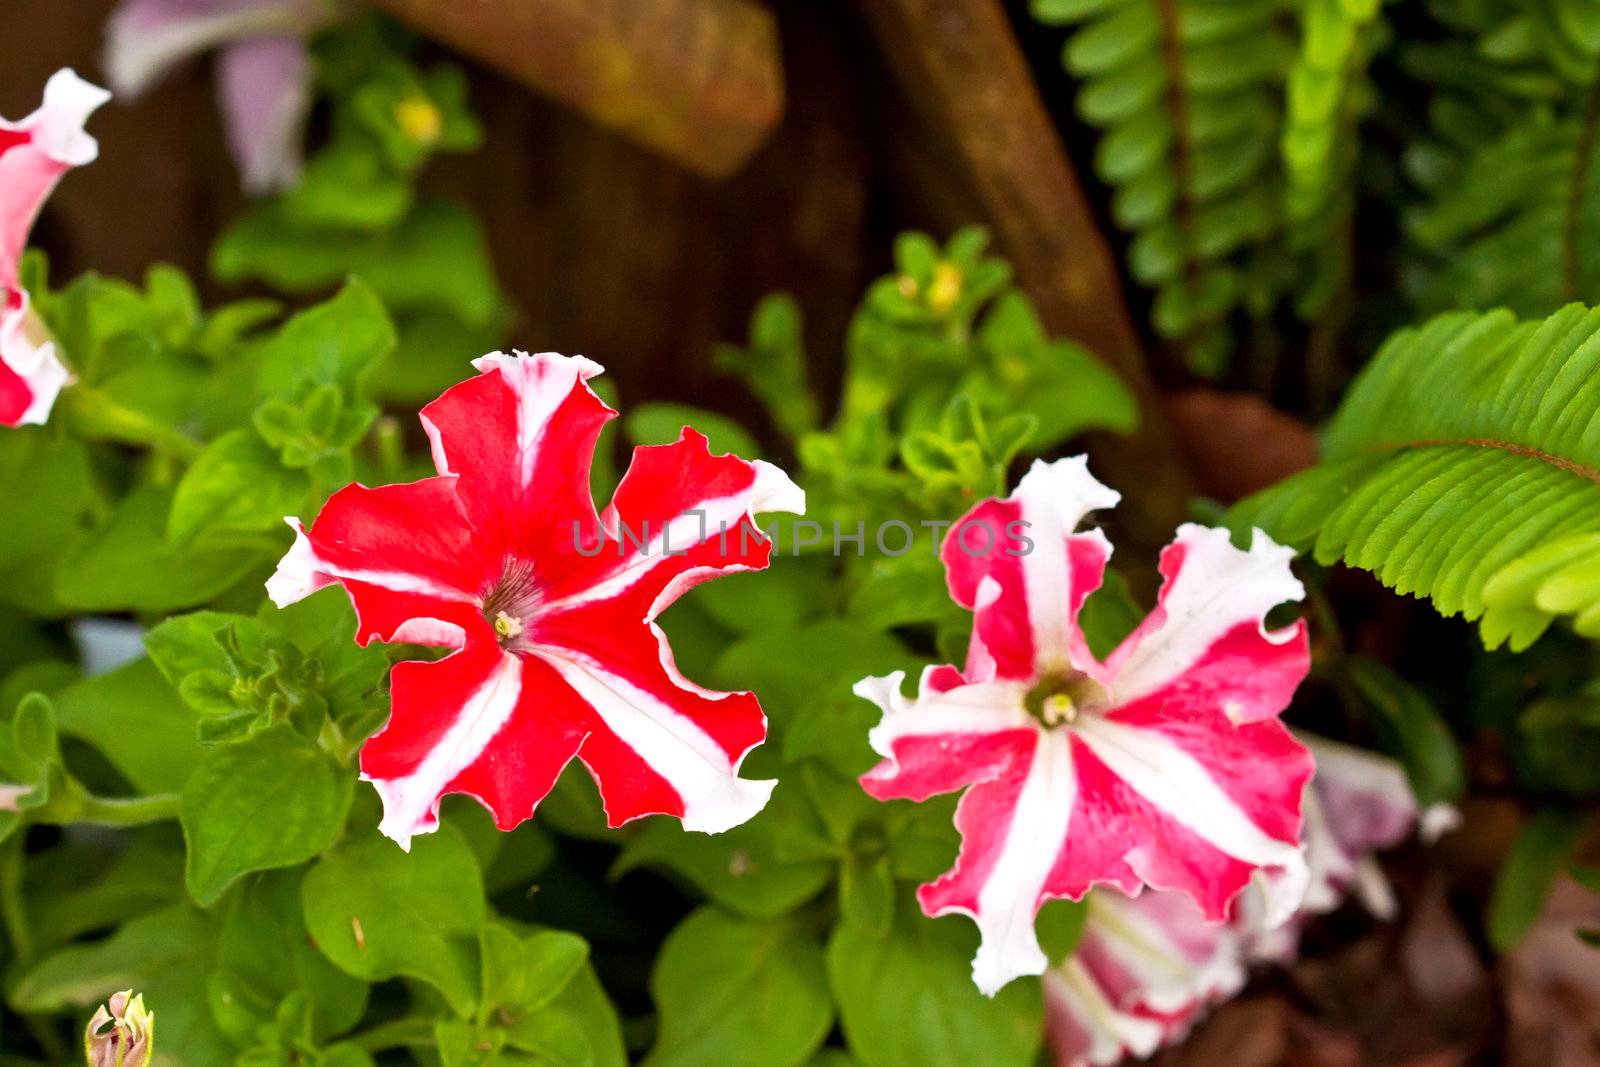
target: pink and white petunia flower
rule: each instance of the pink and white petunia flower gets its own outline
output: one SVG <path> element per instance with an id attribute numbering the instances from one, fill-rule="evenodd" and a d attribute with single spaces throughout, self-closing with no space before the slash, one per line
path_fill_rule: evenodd
<path id="1" fill-rule="evenodd" d="M 110 95 L 64 68 L 47 82 L 41 107 L 19 123 L 0 120 L 0 425 L 11 427 L 45 422 L 61 389 L 71 380 L 42 321 L 31 311 L 29 294 L 21 287 L 17 270 L 32 227 L 46 199 L 65 172 L 96 159 L 98 144 L 83 128 L 90 114 L 108 99 Z"/>
<path id="2" fill-rule="evenodd" d="M 942 550 L 950 592 L 975 617 L 966 668 L 929 667 L 914 701 L 901 694 L 902 674 L 865 679 L 854 690 L 885 711 L 868 740 L 884 759 L 861 779 L 865 789 L 878 799 L 914 799 L 966 789 L 955 818 L 963 843 L 955 868 L 918 892 L 929 916 L 959 912 L 975 919 L 982 935 L 973 973 L 979 989 L 991 994 L 1016 976 L 1043 973 L 1047 962 L 1034 933 L 1035 912 L 1050 898 L 1080 899 L 1093 885 L 1114 885 L 1132 896 L 1145 886 L 1186 892 L 1216 922 L 1228 917 L 1230 903 L 1260 868 L 1279 869 L 1267 908 L 1273 923 L 1291 916 L 1306 886 L 1306 864 L 1299 845 L 1302 789 L 1312 770 L 1311 756 L 1276 719 L 1310 666 L 1305 623 L 1270 632 L 1263 623 L 1269 609 L 1304 595 L 1288 566 L 1292 552 L 1257 532 L 1248 552 L 1233 548 L 1226 531 L 1185 524 L 1159 560 L 1164 582 L 1157 607 L 1102 664 L 1089 651 L 1076 617 L 1085 599 L 1100 583 L 1112 547 L 1100 531 L 1077 531 L 1087 513 L 1116 504 L 1119 495 L 1092 478 L 1082 457 L 1034 465 L 1010 498 L 981 502 L 950 529 Z"/>
<path id="3" fill-rule="evenodd" d="M 247 192 L 266 193 L 292 186 L 301 172 L 304 128 L 312 102 L 313 69 L 304 40 L 334 19 L 339 8 L 333 0 L 121 0 L 107 24 L 105 67 L 118 95 L 133 101 L 185 59 L 216 48 L 218 92 L 230 146 Z"/>
<path id="4" fill-rule="evenodd" d="M 1234 925 L 1245 939 L 1251 959 L 1289 964 L 1297 956 L 1301 929 L 1307 918 L 1336 911 L 1351 894 L 1376 918 L 1390 921 L 1398 915 L 1398 904 L 1374 853 L 1397 846 L 1416 832 L 1426 844 L 1459 825 L 1460 814 L 1449 804 L 1436 804 L 1420 811 L 1402 766 L 1392 759 L 1366 750 L 1299 731 L 1296 736 L 1312 751 L 1317 769 L 1305 795 L 1303 836 L 1309 871 L 1309 885 L 1300 909 L 1291 921 L 1269 929 L 1263 921 L 1263 905 L 1254 893 L 1241 897 Z"/>
<path id="5" fill-rule="evenodd" d="M 1181 893 L 1148 891 L 1133 899 L 1114 891 L 1099 890 L 1088 895 L 1082 935 L 1073 956 L 1046 971 L 1043 977 L 1048 1042 L 1057 1067 L 1107 1067 L 1130 1055 L 1145 1058 L 1161 1047 L 1182 1039 L 1207 1008 L 1236 994 L 1248 979 L 1241 944 L 1231 925 L 1209 922 L 1193 901 Z"/>
<path id="6" fill-rule="evenodd" d="M 1132 899 L 1101 889 L 1087 898 L 1083 932 L 1074 954 L 1046 972 L 1043 982 L 1049 1044 L 1058 1067 L 1107 1067 L 1131 1056 L 1143 1058 L 1184 1038 L 1208 1009 L 1238 993 L 1251 963 L 1290 964 L 1297 957 L 1300 932 L 1308 918 L 1337 909 L 1353 893 L 1375 917 L 1392 921 L 1399 908 L 1373 853 L 1397 845 L 1416 831 L 1428 843 L 1460 821 L 1449 805 L 1436 805 L 1420 813 L 1401 766 L 1384 756 L 1303 733 L 1296 733 L 1316 759 L 1316 773 L 1306 788 L 1304 840 L 1311 882 L 1302 905 L 1288 922 L 1270 929 L 1263 927 L 1263 897 L 1254 884 L 1236 899 L 1234 919 L 1224 925 L 1209 920 L 1185 895 L 1150 890 Z M 1257 880 L 1282 875 L 1261 873 Z"/>
<path id="7" fill-rule="evenodd" d="M 775 465 L 709 453 L 705 437 L 689 429 L 673 444 L 638 448 L 606 511 L 597 515 L 590 493 L 590 463 L 601 427 L 615 415 L 585 383 L 602 369 L 583 357 L 495 353 L 474 362 L 481 373 L 447 391 L 421 412 L 439 475 L 408 484 L 370 488 L 353 484 L 333 495 L 308 531 L 291 519 L 298 536 L 267 587 L 280 607 L 336 581 L 346 589 L 358 614 L 357 641 L 399 641 L 453 648 L 437 662 L 403 662 L 393 669 L 390 722 L 361 749 L 361 771 L 383 798 L 382 831 L 407 848 L 413 835 L 434 830 L 441 796 L 464 792 L 485 804 L 503 830 L 526 820 L 575 756 L 598 783 L 611 826 L 657 812 L 679 817 L 687 829 L 718 833 L 746 821 L 763 808 L 775 783 L 738 777 L 742 757 L 765 738 L 766 720 L 753 694 L 709 692 L 680 675 L 656 616 L 691 586 L 720 574 L 766 567 L 772 543 L 753 523 L 758 511 L 804 512 L 804 494 Z"/>

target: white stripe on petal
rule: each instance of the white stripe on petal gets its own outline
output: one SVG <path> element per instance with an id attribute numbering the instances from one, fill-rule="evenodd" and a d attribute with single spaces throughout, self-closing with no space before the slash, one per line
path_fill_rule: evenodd
<path id="1" fill-rule="evenodd" d="M 81 166 L 93 161 L 98 153 L 98 142 L 83 129 L 91 114 L 110 99 L 110 93 L 82 78 L 68 67 L 53 74 L 45 86 L 42 107 L 20 125 L 31 128 L 34 146 L 56 161 L 67 166 Z"/>
<path id="2" fill-rule="evenodd" d="M 522 686 L 522 664 L 517 656 L 504 652 L 489 677 L 456 712 L 451 726 L 413 771 L 404 777 L 390 779 L 362 778 L 372 782 L 383 801 L 384 814 L 378 829 L 409 852 L 412 836 L 437 829 L 436 817 L 441 796 L 448 784 L 475 761 L 504 726 L 516 709 Z"/>
<path id="3" fill-rule="evenodd" d="M 603 373 L 601 365 L 582 356 L 568 356 L 551 352 L 530 355 L 524 352 L 505 353 L 494 352 L 473 360 L 472 364 L 481 374 L 498 368 L 504 380 L 519 398 L 518 431 L 519 473 L 522 486 L 527 486 L 531 481 L 543 435 L 551 418 L 577 383 Z M 447 473 L 436 434 L 428 427 L 434 442 L 435 459 L 440 473 Z"/>
<path id="4" fill-rule="evenodd" d="M 1022 568 L 1037 671 L 1041 674 L 1075 667 L 1066 660 L 1069 639 L 1068 616 L 1072 593 L 1067 544 L 1088 512 L 1117 505 L 1121 495 L 1097 481 L 1088 471 L 1086 457 L 1078 456 L 1051 462 L 1036 461 L 1014 490 L 1012 498 L 1018 502 L 1034 548 L 1022 557 Z M 1095 531 L 1077 535 L 1100 539 L 1109 559 L 1112 548 L 1101 532 Z"/>
<path id="5" fill-rule="evenodd" d="M 981 942 L 973 963 L 973 978 L 980 991 L 991 997 L 1016 976 L 1043 974 L 1049 963 L 1037 940 L 1034 921 L 1043 888 L 1065 840 L 1076 799 L 1077 785 L 1068 735 L 1062 731 L 1041 731 L 1022 787 L 1013 810 L 1000 853 L 978 896 L 978 914 L 972 916 L 980 929 Z"/>
<path id="6" fill-rule="evenodd" d="M 738 766 L 712 737 L 693 721 L 659 699 L 613 673 L 594 660 L 565 649 L 541 648 L 533 650 L 555 668 L 565 682 L 593 709 L 609 730 L 673 788 L 684 806 L 682 822 L 686 829 L 719 834 L 752 818 L 764 808 L 777 781 L 757 781 L 738 778 Z"/>
<path id="7" fill-rule="evenodd" d="M 421 594 L 443 600 L 465 603 L 476 603 L 476 599 L 468 593 L 410 573 L 335 567 L 317 554 L 298 518 L 290 516 L 284 520 L 296 533 L 295 541 L 280 561 L 274 573 L 265 583 L 269 597 L 280 609 L 293 604 L 339 579 L 347 579 L 381 587 L 393 592 Z"/>
<path id="8" fill-rule="evenodd" d="M 1303 599 L 1304 588 L 1289 570 L 1294 550 L 1277 544 L 1263 532 L 1255 529 L 1249 552 L 1234 548 L 1228 530 L 1186 524 L 1180 526 L 1174 543 L 1185 548 L 1178 574 L 1165 587 L 1161 604 L 1151 618 L 1160 617 L 1159 625 L 1140 629 L 1107 663 L 1115 669 L 1113 689 L 1115 702 L 1121 705 L 1160 689 L 1193 665 L 1220 637 L 1244 622 L 1258 622 L 1277 604 Z M 1267 640 L 1285 641 L 1295 636 L 1292 629 L 1272 634 L 1261 628 Z"/>
<path id="9" fill-rule="evenodd" d="M 1045 974 L 1043 983 L 1048 1008 L 1052 1017 L 1051 1029 L 1059 1064 L 1105 1067 L 1120 1063 L 1128 1053 L 1143 1059 L 1162 1046 L 1166 1028 L 1162 1022 L 1118 1011 L 1078 959 L 1070 958 Z M 1075 1048 L 1060 1048 L 1059 1044 L 1069 1037 Z M 1063 1033 L 1069 1025 L 1074 1032 L 1069 1035 Z"/>
<path id="10" fill-rule="evenodd" d="M 882 677 L 869 677 L 856 683 L 851 690 L 858 696 L 877 704 L 884 712 L 882 719 L 868 734 L 869 745 L 880 755 L 892 760 L 894 741 L 906 737 L 951 734 L 988 734 L 1011 730 L 1036 728 L 1037 722 L 1025 710 L 1026 685 L 1017 682 L 997 681 L 960 686 L 945 692 L 932 692 L 923 684 L 923 694 L 916 700 L 907 700 L 900 691 L 906 672 L 898 671 Z"/>
<path id="11" fill-rule="evenodd" d="M 1282 868 L 1281 876 L 1262 880 L 1267 895 L 1265 925 L 1274 927 L 1289 919 L 1305 896 L 1309 874 L 1301 847 L 1270 837 L 1223 791 L 1204 766 L 1172 741 L 1153 731 L 1144 730 L 1088 715 L 1077 724 L 1077 735 L 1110 770 L 1159 811 L 1227 855 L 1254 866 Z"/>

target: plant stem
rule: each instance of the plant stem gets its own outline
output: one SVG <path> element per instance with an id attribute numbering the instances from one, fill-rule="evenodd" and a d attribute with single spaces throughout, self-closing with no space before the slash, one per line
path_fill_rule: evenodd
<path id="1" fill-rule="evenodd" d="M 18 826 L 0 848 L 0 921 L 12 950 L 11 967 L 19 971 L 32 961 L 35 950 L 22 889 L 25 853 L 25 827 Z M 69 1062 L 68 1051 L 50 1020 L 34 1013 L 21 1013 L 28 1030 L 39 1044 L 49 1063 Z"/>
<path id="2" fill-rule="evenodd" d="M 434 1020 L 414 1017 L 400 1019 L 385 1023 L 351 1036 L 348 1040 L 366 1052 L 372 1053 L 392 1048 L 430 1046 L 435 1044 Z"/>
<path id="3" fill-rule="evenodd" d="M 89 795 L 84 798 L 82 810 L 73 822 L 112 827 L 132 827 L 178 817 L 180 797 L 176 794 L 159 794 L 150 796 L 123 798 L 108 798 Z"/>

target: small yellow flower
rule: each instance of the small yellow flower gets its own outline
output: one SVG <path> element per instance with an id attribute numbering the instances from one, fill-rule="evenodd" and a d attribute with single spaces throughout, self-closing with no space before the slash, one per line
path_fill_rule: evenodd
<path id="1" fill-rule="evenodd" d="M 429 98 L 419 93 L 413 93 L 396 103 L 394 109 L 395 118 L 402 131 L 413 140 L 428 146 L 438 140 L 442 130 L 443 118 L 439 109 Z"/>

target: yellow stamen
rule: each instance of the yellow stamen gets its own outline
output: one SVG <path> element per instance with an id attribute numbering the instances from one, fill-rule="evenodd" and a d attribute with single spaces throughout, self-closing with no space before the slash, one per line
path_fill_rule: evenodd
<path id="1" fill-rule="evenodd" d="M 493 624 L 496 633 L 500 639 L 507 640 L 517 637 L 523 632 L 524 627 L 521 620 L 508 614 L 501 610 L 496 614 Z"/>
<path id="2" fill-rule="evenodd" d="M 1046 725 L 1054 726 L 1075 721 L 1077 710 L 1072 698 L 1064 693 L 1056 693 L 1046 698 L 1042 703 L 1041 716 Z"/>

